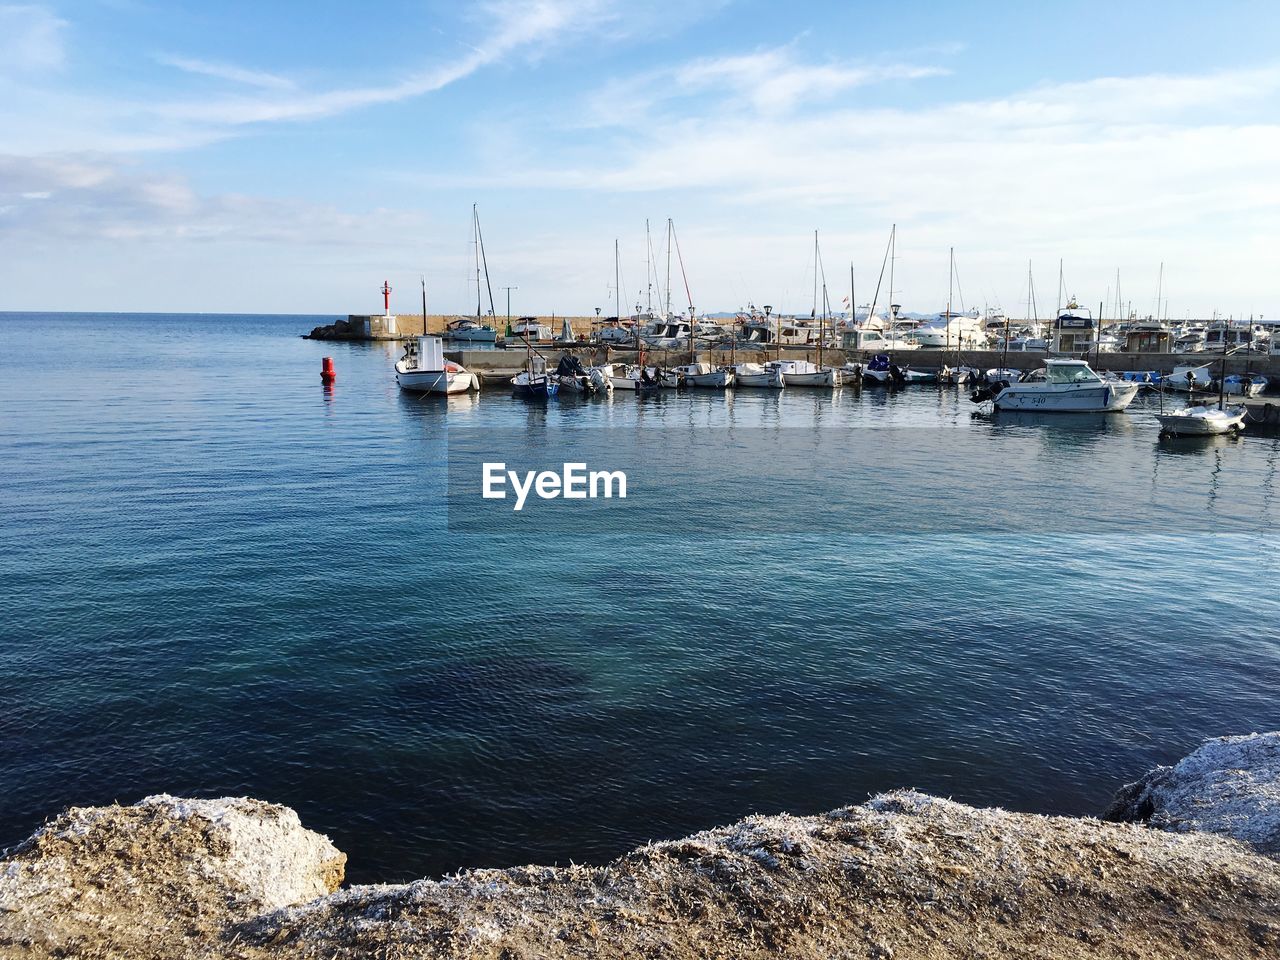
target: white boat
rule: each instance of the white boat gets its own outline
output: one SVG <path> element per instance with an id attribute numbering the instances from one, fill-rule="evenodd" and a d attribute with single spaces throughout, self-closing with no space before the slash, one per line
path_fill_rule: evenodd
<path id="1" fill-rule="evenodd" d="M 986 345 L 986 335 L 983 323 L 976 310 L 966 314 L 945 310 L 936 318 L 915 328 L 911 335 L 921 348 L 942 349 L 977 349 Z"/>
<path id="2" fill-rule="evenodd" d="M 446 324 L 444 336 L 452 340 L 472 342 L 486 342 L 491 343 L 496 341 L 497 335 L 495 328 L 480 323 L 477 319 L 457 317 Z"/>
<path id="3" fill-rule="evenodd" d="M 676 374 L 680 382 L 687 386 L 720 389 L 724 389 L 734 385 L 734 372 L 731 368 L 718 367 L 706 362 L 696 362 L 674 367 L 672 372 Z"/>
<path id="4" fill-rule="evenodd" d="M 835 368 L 822 368 L 807 360 L 775 360 L 767 362 L 766 367 L 781 372 L 785 386 L 831 388 L 840 384 L 840 376 Z"/>
<path id="5" fill-rule="evenodd" d="M 1029 410 L 1051 412 L 1118 412 L 1128 407 L 1138 393 L 1139 384 L 1105 380 L 1091 369 L 1086 361 L 1071 359 L 1045 360 L 1045 367 L 1026 376 L 1018 382 L 1001 387 L 992 395 L 992 389 L 976 392 L 972 398 L 978 403 L 990 398 L 997 410 Z"/>
<path id="6" fill-rule="evenodd" d="M 409 341 L 406 345 L 404 356 L 395 364 L 396 379 L 401 389 L 412 392 L 424 393 L 457 394 L 479 389 L 479 379 L 460 365 L 444 359 L 442 338 L 435 336 L 420 336 Z"/>
<path id="7" fill-rule="evenodd" d="M 1167 414 L 1157 414 L 1161 427 L 1161 434 L 1180 436 L 1197 436 L 1218 435 L 1243 430 L 1246 408 L 1242 406 L 1227 408 L 1209 407 L 1200 405 L 1177 409 Z"/>
<path id="8" fill-rule="evenodd" d="M 589 368 L 589 374 L 594 378 L 599 378 L 608 384 L 608 389 L 615 390 L 637 392 L 675 387 L 677 384 L 675 376 L 655 368 L 615 362 Z"/>
<path id="9" fill-rule="evenodd" d="M 552 331 L 549 325 L 538 322 L 537 317 L 520 317 L 517 322 L 511 329 L 511 339 L 535 342 L 552 342 Z"/>
<path id="10" fill-rule="evenodd" d="M 904 334 L 900 335 L 895 331 L 886 332 L 870 328 L 845 329 L 841 336 L 842 348 L 847 351 L 862 351 L 874 353 L 885 353 L 891 351 L 915 350 L 922 345 L 909 335 Z"/>
<path id="11" fill-rule="evenodd" d="M 1185 392 L 1208 391 L 1214 387 L 1214 381 L 1209 369 L 1213 363 L 1193 366 L 1188 365 L 1176 366 L 1171 373 L 1160 378 L 1160 385 L 1166 389 Z"/>
<path id="12" fill-rule="evenodd" d="M 1223 382 L 1226 395 L 1238 395 L 1246 397 L 1254 397 L 1260 395 L 1267 387 L 1269 383 L 1268 378 L 1261 374 L 1251 374 L 1247 375 L 1233 374 L 1226 377 Z"/>
<path id="13" fill-rule="evenodd" d="M 745 362 L 733 365 L 734 387 L 779 389 L 783 388 L 785 384 L 782 368 L 751 362 Z"/>

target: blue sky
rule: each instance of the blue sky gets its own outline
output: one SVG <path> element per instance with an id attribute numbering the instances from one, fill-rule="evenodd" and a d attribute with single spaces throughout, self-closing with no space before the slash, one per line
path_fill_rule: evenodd
<path id="1" fill-rule="evenodd" d="M 1090 304 L 1111 303 L 1118 269 L 1123 299 L 1150 313 L 1163 260 L 1168 314 L 1273 314 L 1280 147 L 1280 5 L 1269 3 L 884 4 L 578 0 L 271 4 L 90 0 L 0 6 L 0 308 L 343 313 L 377 308 L 383 278 L 396 288 L 392 306 L 412 310 L 425 272 L 433 312 L 469 309 L 470 204 L 479 203 L 494 289 L 511 284 L 516 312 L 612 313 L 613 239 L 621 238 L 625 303 L 634 302 L 645 284 L 644 222 L 675 221 L 696 307 L 729 310 L 751 301 L 807 312 L 812 292 L 812 230 L 819 229 L 833 303 L 847 294 L 852 260 L 860 302 L 870 298 L 890 224 L 899 224 L 896 298 L 919 312 L 946 305 L 948 248 L 954 247 L 964 305 L 1025 310 L 1027 260 L 1034 262 L 1041 314 L 1055 302 L 1060 257 L 1069 293 Z"/>

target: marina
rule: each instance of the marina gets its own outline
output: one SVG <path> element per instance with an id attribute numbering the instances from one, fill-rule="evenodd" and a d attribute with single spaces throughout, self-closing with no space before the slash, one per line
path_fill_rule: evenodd
<path id="1" fill-rule="evenodd" d="M 0 317 L 0 461 L 7 506 L 0 518 L 7 635 L 0 692 L 16 708 L 0 756 L 12 779 L 0 812 L 3 840 L 25 837 L 51 808 L 159 791 L 270 795 L 352 851 L 352 881 L 408 879 L 474 864 L 601 860 L 655 836 L 676 836 L 761 809 L 823 810 L 902 782 L 968 802 L 1055 813 L 1092 813 L 1132 771 L 1170 758 L 1164 746 L 1226 729 L 1280 727 L 1274 696 L 1280 658 L 1258 627 L 1278 620 L 1275 552 L 1258 549 L 1280 517 L 1280 448 L 1272 434 L 1158 440 L 1159 397 L 1145 390 L 1123 414 L 983 413 L 964 387 L 672 390 L 526 403 L 489 378 L 479 392 L 419 398 L 394 383 L 399 343 L 323 343 L 296 336 L 325 317 Z M 627 472 L 627 498 L 478 511 L 483 461 L 505 460 L 509 470 L 547 469 L 547 459 Z M 68 340 L 92 353 L 110 392 L 84 396 L 77 369 L 57 361 Z M 1212 566 L 1232 582 L 1227 592 L 1188 593 L 1177 586 Z M 18 690 L 47 689 L 74 673 L 74 695 L 25 696 Z M 506 357 L 515 350 L 461 353 L 466 369 Z M 172 378 L 198 351 L 205 377 Z M 338 375 L 328 388 L 316 374 L 331 355 Z M 31 322 L 51 335 L 31 342 Z"/>

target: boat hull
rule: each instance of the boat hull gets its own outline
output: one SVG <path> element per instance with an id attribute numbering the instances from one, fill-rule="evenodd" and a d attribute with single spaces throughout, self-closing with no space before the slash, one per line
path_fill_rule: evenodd
<path id="1" fill-rule="evenodd" d="M 1176 410 L 1169 414 L 1157 414 L 1162 434 L 1177 436 L 1210 436 L 1236 432 L 1244 429 L 1245 407 L 1240 407 L 1223 411 L 1201 407 Z"/>
<path id="2" fill-rule="evenodd" d="M 687 374 L 683 376 L 683 382 L 685 386 L 712 389 L 725 389 L 734 385 L 735 379 L 732 371 L 721 370 L 706 374 Z"/>
<path id="3" fill-rule="evenodd" d="M 400 388 L 408 392 L 443 394 L 457 394 L 479 389 L 478 380 L 474 374 L 464 371 L 459 372 L 406 370 L 397 364 L 396 378 Z"/>
<path id="4" fill-rule="evenodd" d="M 839 382 L 839 377 L 837 371 L 833 369 L 827 369 L 814 372 L 806 372 L 802 373 L 784 372 L 784 384 L 789 387 L 806 387 L 829 388 L 837 386 Z"/>
<path id="5" fill-rule="evenodd" d="M 463 329 L 465 330 L 445 331 L 444 338 L 453 341 L 480 342 L 495 343 L 497 339 L 497 332 L 492 329 Z"/>
<path id="6" fill-rule="evenodd" d="M 994 400 L 996 410 L 1029 410 L 1051 412 L 1117 412 L 1125 410 L 1137 395 L 1139 385 L 1132 383 L 1115 382 L 1056 390 L 1053 385 L 1037 384 L 1014 384 L 1004 389 Z"/>
<path id="7" fill-rule="evenodd" d="M 734 387 L 764 389 L 782 389 L 785 384 L 781 371 L 768 371 L 763 373 L 746 374 L 735 373 Z"/>

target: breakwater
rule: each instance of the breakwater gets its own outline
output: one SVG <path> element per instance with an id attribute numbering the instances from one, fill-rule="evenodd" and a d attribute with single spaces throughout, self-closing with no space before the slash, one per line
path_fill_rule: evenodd
<path id="1" fill-rule="evenodd" d="M 1113 823 L 976 808 L 912 791 L 897 791 L 817 816 L 757 815 L 728 826 L 642 847 L 606 864 L 469 870 L 439 881 L 339 889 L 347 858 L 325 838 L 303 827 L 293 810 L 250 799 L 186 800 L 160 795 L 133 806 L 69 809 L 0 862 L 0 952 L 14 957 L 341 958 L 412 956 L 457 960 L 659 956 L 669 958 L 946 958 L 970 956 L 1057 958 L 1231 958 L 1276 955 L 1280 944 L 1280 733 L 1211 740 L 1173 767 L 1160 767 L 1120 791 L 1105 813 Z"/>

